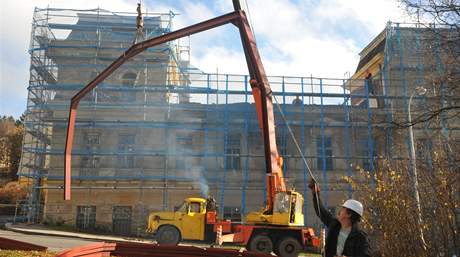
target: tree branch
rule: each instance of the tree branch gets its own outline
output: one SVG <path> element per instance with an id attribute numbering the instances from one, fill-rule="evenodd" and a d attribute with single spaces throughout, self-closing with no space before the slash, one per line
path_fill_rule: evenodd
<path id="1" fill-rule="evenodd" d="M 407 122 L 401 123 L 393 121 L 391 122 L 392 126 L 399 128 L 407 128 L 415 125 L 420 123 L 424 123 L 429 121 L 438 116 L 442 114 L 441 113 L 456 109 L 460 110 L 460 106 L 447 106 L 449 107 L 444 107 L 431 112 L 432 113 L 425 113 L 417 116 L 411 123 Z M 451 118 L 458 116 L 460 112 L 459 112 L 450 117 Z"/>

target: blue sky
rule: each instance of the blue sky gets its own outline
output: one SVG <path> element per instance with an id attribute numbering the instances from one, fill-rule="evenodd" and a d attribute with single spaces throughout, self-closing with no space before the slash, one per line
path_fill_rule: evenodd
<path id="1" fill-rule="evenodd" d="M 385 27 L 387 20 L 398 21 L 405 21 L 403 13 L 395 0 L 240 0 L 244 9 L 248 9 L 262 59 L 268 75 L 310 76 L 336 78 L 343 78 L 346 71 L 353 73 L 359 60 L 359 52 Z M 137 0 L 34 0 L 16 1 L 6 0 L 0 2 L 0 115 L 11 115 L 17 117 L 26 110 L 27 90 L 29 74 L 29 57 L 27 51 L 29 44 L 33 10 L 35 6 L 43 8 L 48 6 L 58 8 L 89 9 L 98 7 L 112 11 L 135 12 Z M 191 63 L 206 72 L 214 72 L 218 69 L 220 73 L 247 74 L 244 58 L 238 33 L 233 26 L 229 25 L 222 28 L 199 34 L 191 37 Z M 143 0 L 144 12 L 166 12 L 170 10 L 179 14 L 174 19 L 174 28 L 176 29 L 233 11 L 232 0 L 154 0 L 149 1 Z"/>

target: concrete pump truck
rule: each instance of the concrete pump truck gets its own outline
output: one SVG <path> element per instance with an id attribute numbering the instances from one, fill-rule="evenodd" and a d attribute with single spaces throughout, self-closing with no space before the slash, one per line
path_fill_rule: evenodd
<path id="1" fill-rule="evenodd" d="M 65 169 L 64 184 L 64 200 L 71 200 L 71 155 L 76 115 L 79 101 L 87 94 L 125 62 L 149 48 L 174 40 L 230 23 L 236 26 L 239 30 L 250 77 L 250 82 L 264 145 L 265 164 L 267 180 L 266 204 L 261 212 L 251 212 L 243 219 L 244 223 L 235 223 L 228 220 L 218 220 L 215 202 L 209 199 L 199 198 L 187 198 L 179 209 L 174 212 L 154 212 L 149 215 L 147 232 L 154 233 L 159 244 L 176 245 L 182 240 L 213 240 L 219 234 L 221 242 L 231 242 L 245 246 L 250 251 L 269 253 L 273 251 L 279 256 L 288 257 L 297 256 L 303 248 L 319 248 L 319 240 L 314 234 L 313 229 L 304 227 L 303 204 L 304 200 L 302 194 L 287 188 L 282 169 L 283 161 L 277 150 L 272 94 L 264 68 L 259 55 L 255 40 L 245 13 L 241 8 L 239 0 L 233 0 L 234 12 L 229 13 L 212 19 L 134 44 L 75 95 L 72 98 L 69 113 L 66 141 L 64 164 Z"/>

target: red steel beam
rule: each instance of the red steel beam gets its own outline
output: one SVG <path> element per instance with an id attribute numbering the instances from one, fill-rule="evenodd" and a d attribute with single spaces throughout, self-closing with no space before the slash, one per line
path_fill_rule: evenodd
<path id="1" fill-rule="evenodd" d="M 278 152 L 276 142 L 275 122 L 274 115 L 272 97 L 272 93 L 257 47 L 256 42 L 247 19 L 241 19 L 238 26 L 245 51 L 248 67 L 252 67 L 254 74 L 250 74 L 251 78 L 251 84 L 258 114 L 259 122 L 262 121 L 262 133 L 264 144 L 266 172 L 269 175 L 267 179 L 267 203 L 266 210 L 272 210 L 273 206 L 274 194 L 277 192 L 285 192 L 286 188 L 282 168 L 282 160 Z M 260 98 L 260 103 L 256 100 Z"/>
<path id="2" fill-rule="evenodd" d="M 275 127 L 272 98 L 272 93 L 256 44 L 255 40 L 244 12 L 235 7 L 236 11 L 170 33 L 138 43 L 132 46 L 75 95 L 71 99 L 66 139 L 64 162 L 65 171 L 64 182 L 64 200 L 70 200 L 71 196 L 71 157 L 76 115 L 79 102 L 83 97 L 128 60 L 149 48 L 177 39 L 204 31 L 230 23 L 238 27 L 251 79 L 251 85 L 264 141 L 266 168 L 266 172 L 269 176 L 267 179 L 267 205 L 266 209 L 271 210 L 273 206 L 274 193 L 281 191 L 286 191 L 286 188 L 282 172 L 282 162 L 277 150 Z"/>
<path id="3" fill-rule="evenodd" d="M 78 105 L 80 100 L 106 78 L 124 63 L 128 60 L 149 48 L 177 39 L 204 31 L 230 23 L 245 16 L 242 11 L 237 11 L 214 18 L 185 28 L 157 37 L 138 43 L 132 46 L 105 69 L 82 89 L 72 97 L 70 106 L 65 147 L 64 156 L 64 200 L 70 200 L 71 196 L 71 160 L 75 123 Z"/>
<path id="4" fill-rule="evenodd" d="M 0 249 L 9 250 L 15 250 L 34 251 L 43 251 L 47 250 L 47 247 L 24 242 L 7 238 L 1 237 L 0 238 Z"/>

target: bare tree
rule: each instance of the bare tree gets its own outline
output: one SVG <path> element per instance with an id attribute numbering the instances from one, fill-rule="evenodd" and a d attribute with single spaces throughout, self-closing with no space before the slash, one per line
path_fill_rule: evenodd
<path id="1" fill-rule="evenodd" d="M 402 6 L 418 25 L 411 27 L 412 36 L 405 39 L 414 40 L 417 28 L 419 42 L 416 50 L 406 52 L 420 56 L 408 56 L 417 60 L 417 64 L 402 66 L 414 76 L 406 76 L 407 84 L 414 87 L 424 87 L 427 91 L 424 97 L 418 97 L 413 109 L 414 117 L 410 122 L 404 110 L 392 116 L 391 121 L 378 118 L 377 123 L 385 124 L 392 133 L 391 147 L 398 150 L 399 157 L 383 156 L 377 162 L 373 171 L 360 170 L 359 175 L 349 178 L 358 198 L 362 199 L 368 211 L 365 215 L 364 224 L 372 237 L 374 245 L 382 256 L 449 256 L 460 256 L 460 134 L 458 130 L 460 120 L 460 0 L 399 0 Z M 416 137 L 413 143 L 416 147 L 416 158 L 409 158 L 406 137 L 408 128 L 414 126 Z M 420 200 L 418 203 L 414 196 L 414 175 L 412 171 L 414 163 L 417 165 Z M 425 248 L 417 236 L 421 230 L 425 237 Z M 423 219 L 420 227 L 417 218 L 419 213 Z M 407 47 L 416 45 L 405 42 Z M 417 204 L 421 205 L 420 212 Z"/>
<path id="2" fill-rule="evenodd" d="M 426 111 L 414 119 L 410 123 L 404 120 L 400 121 L 395 121 L 391 125 L 398 128 L 406 128 L 421 123 L 439 124 L 438 118 L 442 115 L 442 119 L 459 119 L 460 113 L 460 73 L 458 72 L 460 69 L 460 0 L 399 0 L 402 8 L 404 8 L 413 21 L 418 23 L 420 27 L 430 32 L 432 36 L 426 39 L 433 50 L 430 57 L 432 61 L 432 71 L 426 74 L 425 82 L 432 84 L 425 87 L 428 88 L 434 88 Z"/>
<path id="3" fill-rule="evenodd" d="M 418 22 L 427 22 L 436 24 L 449 25 L 453 25 L 457 29 L 459 29 L 460 21 L 460 1 L 456 0 L 400 0 L 400 2 L 410 16 L 412 16 Z"/>
<path id="4" fill-rule="evenodd" d="M 425 162 L 419 163 L 420 196 L 422 200 L 422 209 L 423 221 L 422 228 L 424 232 L 426 245 L 424 249 L 420 245 L 416 236 L 419 232 L 417 225 L 417 208 L 412 195 L 412 181 L 409 162 L 401 160 L 385 160 L 379 165 L 379 169 L 374 172 L 370 172 L 360 169 L 360 175 L 348 179 L 359 199 L 362 200 L 367 210 L 364 217 L 364 227 L 372 237 L 373 248 L 378 252 L 377 256 L 423 257 L 436 256 L 442 256 L 451 257 L 459 254 L 460 248 L 460 214 L 458 210 L 458 200 L 460 177 L 459 171 L 452 168 L 449 164 L 448 158 L 441 144 L 435 146 L 430 156 L 431 162 Z M 458 158 L 460 149 L 458 146 L 455 150 Z"/>

